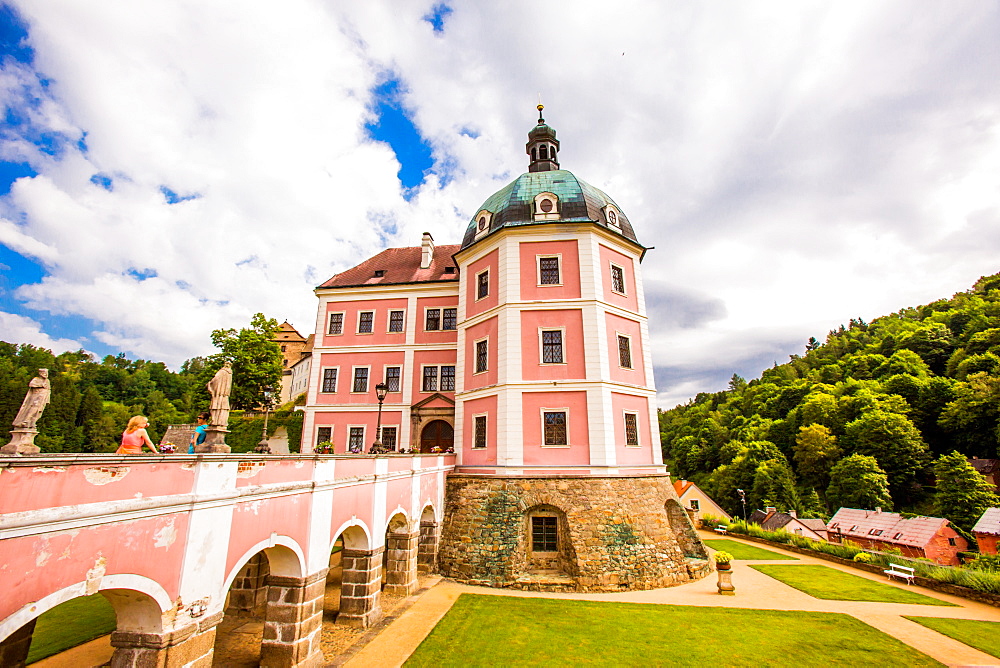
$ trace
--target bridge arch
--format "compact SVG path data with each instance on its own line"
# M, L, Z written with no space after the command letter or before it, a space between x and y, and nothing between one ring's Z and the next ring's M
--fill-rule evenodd
M113 574L103 577L97 591L88 588L88 581L82 581L68 586L25 605L6 619L0 621L0 641L4 640L42 614L69 600L95 593L102 593L114 609L117 619L117 630L146 633L163 633L162 615L174 605L169 596L160 584L143 576L132 574Z
M268 560L271 574L277 576L302 578L305 572L306 561L304 552L295 540L289 537L273 534L268 539L260 542L250 548L237 560L235 565L228 575L222 591L227 593L241 570L257 553L264 552Z
M354 518L343 523L332 535L332 540L330 544L330 550L332 551L338 538L343 538L343 544L345 549L354 550L368 550L372 549L373 539L371 531L367 524L361 520Z

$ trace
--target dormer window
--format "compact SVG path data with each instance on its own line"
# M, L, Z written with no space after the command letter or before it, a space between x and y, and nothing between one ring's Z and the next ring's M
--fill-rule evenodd
M453 274L456 272L456 268L453 266L446 266L444 270L445 275L446 274Z
M375 270L374 273L374 277L384 277L385 275L385 270Z
M560 218L559 209L559 199L554 193L544 192L535 196L534 201L534 220L557 220Z
M475 233L476 237L482 236L488 233L490 226L492 215L489 211L483 210L475 216L476 224L476 231Z
M619 231L621 230L621 214L611 205L607 205L604 210L607 225Z

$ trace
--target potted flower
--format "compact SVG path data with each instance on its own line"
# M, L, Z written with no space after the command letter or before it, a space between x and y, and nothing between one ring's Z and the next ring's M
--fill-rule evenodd
M327 440L317 444L314 451L317 454L332 454L334 446L331 441Z
M716 563L717 570L731 570L731 562L734 558L732 554L724 551L717 551L714 555L714 559Z

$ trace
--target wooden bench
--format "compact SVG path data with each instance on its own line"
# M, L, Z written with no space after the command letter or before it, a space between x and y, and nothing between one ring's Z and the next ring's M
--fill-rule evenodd
M724 535L728 534L727 533L727 527L725 526L716 526L714 530L715 532Z
M915 577L915 568L889 563L890 568L883 572L891 579L894 577L905 580L909 584L913 584Z

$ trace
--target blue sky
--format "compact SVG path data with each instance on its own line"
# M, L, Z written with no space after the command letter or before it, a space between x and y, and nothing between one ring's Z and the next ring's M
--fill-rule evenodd
M853 317L871 318L967 289L979 276L1000 271L1000 87L1000 4L960 1L913 11L909 3L750 2L724 8L679 2L575 3L573 13L538 3L393 2L339 3L303 0L278 7L256 0L238 4L109 1L92 3L13 1L0 6L1 86L5 107L0 150L0 339L161 360L177 368L186 358L211 352L210 330L244 325L257 310L309 331L315 318L314 285L386 247L415 245L426 230L440 243L458 242L469 218L486 198L526 169L524 144L539 93L562 142L561 164L616 199L650 250L643 267L660 404L667 407L703 391L723 389L734 371L750 379Z

